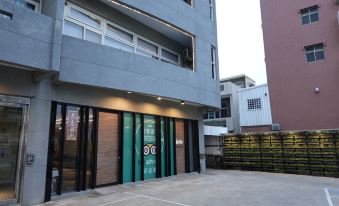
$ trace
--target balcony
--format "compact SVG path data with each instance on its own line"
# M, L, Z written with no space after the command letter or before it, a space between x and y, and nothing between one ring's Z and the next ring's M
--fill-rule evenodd
M117 5L111 7L104 3L92 5L92 1L79 1L74 5L68 2L65 11L65 17L62 42L61 61L59 80L63 82L74 83L117 90L128 91L154 96L160 96L171 99L181 100L198 104L215 106L215 100L211 98L213 91L199 89L205 78L194 72L193 36L158 20L125 8L121 8ZM187 48L190 54L185 54Z
M1 64L6 64L21 68L43 71L49 70L51 69L51 65L53 50L51 46L53 42L54 23L54 19L39 13L39 5L36 1L32 1L32 3L24 6L17 1L0 1L0 26L1 24L0 33L0 48L7 48L0 52L0 60Z

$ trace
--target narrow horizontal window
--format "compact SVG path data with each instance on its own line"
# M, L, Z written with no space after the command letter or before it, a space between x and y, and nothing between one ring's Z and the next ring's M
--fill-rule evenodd
M66 35L71 36L73 37L82 39L83 37L83 33L84 29L83 27L69 21L65 20L64 23L63 34Z
M111 22L92 13L76 6L68 2L65 8L65 12L63 34L77 38L101 44L133 53L158 60L159 61L165 62L176 65L180 65L180 55L173 51L149 40L137 34Z
M117 38L124 41L131 43L133 43L133 35L114 26L110 24L107 24L107 30L106 34L112 37Z
M137 44L139 47L152 52L156 54L158 54L158 46L155 45L142 39L138 38L137 43Z
M101 21L95 17L91 16L90 15L80 11L76 9L71 7L69 16L83 23L93 27L97 29L101 29Z
M39 12L40 2L40 0L9 0L15 3L17 5L28 9L36 12Z
M130 52L133 52L134 54L134 49L133 47L119 41L111 38L109 37L105 37L105 45L119 49Z
M6 11L0 10L0 17L2 18L11 20L13 18L13 14Z
M102 39L102 38L101 34L99 34L90 30L86 29L85 32L85 40L90 41L96 43L101 43Z
M177 63L179 62L179 57L178 55L171 52L165 49L162 49L162 57L163 57Z

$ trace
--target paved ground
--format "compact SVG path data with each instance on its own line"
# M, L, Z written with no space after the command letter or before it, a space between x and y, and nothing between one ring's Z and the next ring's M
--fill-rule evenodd
M207 174L202 175L192 174L155 180L133 184L108 187L96 189L88 194L60 200L56 200L43 205L67 206L69 205L93 206L176 206L266 206L339 206L339 179L331 178L302 176L281 174L274 174L254 172L208 170Z

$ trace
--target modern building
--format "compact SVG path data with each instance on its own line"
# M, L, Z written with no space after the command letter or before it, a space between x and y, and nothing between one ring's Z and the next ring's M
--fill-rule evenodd
M239 133L240 131L239 103L238 96L237 92L242 89L250 87L255 86L255 81L243 74L239 75L222 79L220 81L221 108L221 110L210 110L204 114L204 124L208 126L227 127L229 133Z
M204 133L203 128L203 112L220 107L215 8L214 0L205 1L161 0L16 0L0 0L0 168L0 205L6 202L16 202L27 205L48 201L59 195L87 190L108 185L138 181L191 172L204 172L205 168Z
M326 129L334 129L339 128L339 97L338 93L339 83L339 72L338 68L339 62L339 27L337 18L339 9L339 2L335 0L324 0L292 1L270 0L261 0L262 20L262 24L265 48L268 83L270 90L270 98L271 102L273 123L280 124L282 130L303 130Z
M265 132L272 131L272 120L270 103L269 94L269 90L267 84L256 86L242 89L238 91L239 108L240 124L240 129L242 133L259 132Z

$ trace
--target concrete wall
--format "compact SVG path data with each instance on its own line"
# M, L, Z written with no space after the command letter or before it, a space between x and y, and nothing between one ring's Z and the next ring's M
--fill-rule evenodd
M210 20L209 15L209 7L208 2L204 3L197 1L195 7L191 7L185 3L180 1L176 5L171 2L164 1L160 3L156 1L152 2L132 1L130 4L162 19L170 22L195 35L195 62L196 67L193 71L185 69L181 67L161 62L116 49L65 36L63 35L61 56L60 81L84 84L106 88L112 88L126 91L130 91L182 100L212 107L220 107L220 100L218 80L213 80L211 74L211 45L217 46L215 22ZM130 18L125 21L117 21L115 17L121 15L113 9L109 9L107 4L105 8L101 3L98 8L93 8L93 1L87 0L81 3L84 7L88 7L97 13L101 13L108 18L118 22L123 26L128 25L129 29L134 30L138 33L145 34L154 38L159 42L163 42L165 46L172 44L173 49L180 49L180 45L173 46L173 42L167 38L154 32L143 32L146 30L137 25L136 21ZM168 14L175 15L175 19L168 19ZM199 19L192 19L191 15ZM162 15L157 16L160 10ZM188 23L182 26L182 22ZM79 4L79 1L72 1Z
M338 70L339 60L338 56L339 50L339 28L336 16L339 9L334 0L301 0L297 1L291 0L286 1L276 0L261 0L262 17L268 81L272 108L273 123L280 123L283 130L301 130L324 129L331 129L338 128L339 122L339 97L338 93L339 83L339 74ZM311 44L325 43L325 60L307 64L304 50L304 46L313 45ZM320 21L307 25L302 25L300 17L298 13L301 9L315 5L319 5L319 15ZM320 88L320 93L315 93L315 87Z
M239 107L240 121L240 125L241 127L246 126L251 126L270 125L272 124L271 105L270 107L269 90L267 84L259 86L243 89L238 91ZM251 99L260 99L262 108L253 110L249 110L248 107L248 100Z
M240 87L230 82L225 82L227 83L223 83L225 88L225 90L221 92L220 93L222 97L230 97L231 105L231 118L227 118L227 125L232 125L232 128L228 128L230 132L234 132L239 133L240 131L240 125L239 106L239 102L238 98L237 91L241 89Z
M5 11L13 15L12 19L0 18L0 49L0 61L15 65L19 65L40 70L50 70L52 67L52 63L51 59L52 55L52 49L51 45L53 38L54 26L54 22L53 18L48 17L21 7L10 1L0 1L0 8Z

